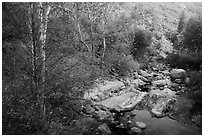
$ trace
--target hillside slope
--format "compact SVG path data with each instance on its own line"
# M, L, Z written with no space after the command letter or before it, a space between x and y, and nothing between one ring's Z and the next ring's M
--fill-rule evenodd
M176 2L150 2L138 3L134 3L130 2L132 3L125 3L126 9L133 8L137 9L134 11L140 11L142 10L147 12L151 14L152 15L150 19L150 24L154 24L156 28L155 27L156 31L160 31L164 32L170 30L176 30L178 25L179 17L183 11L184 11L187 17L195 16L196 15L201 14L202 8L202 3L196 2L188 2L184 3ZM138 8L135 8L136 7Z

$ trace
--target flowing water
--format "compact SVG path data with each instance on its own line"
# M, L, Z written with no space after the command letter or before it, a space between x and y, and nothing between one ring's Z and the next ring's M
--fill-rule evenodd
M133 110L136 111L136 116L133 118L137 121L140 121L145 123L147 124L147 128L144 131L145 134L148 135L201 135L202 133L202 129L191 125L186 125L178 122L167 117L159 118L153 118L149 112L150 111L140 110Z

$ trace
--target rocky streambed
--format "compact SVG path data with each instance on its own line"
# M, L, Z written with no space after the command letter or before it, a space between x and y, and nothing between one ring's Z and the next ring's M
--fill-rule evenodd
M90 103L83 107L82 111L86 116L97 119L99 122L100 120L102 124L98 126L99 134L150 134L173 134L171 135L182 134L184 135L189 134L202 134L201 129L201 116L197 116L199 120L198 119L196 123L191 119L187 115L185 119L182 115L178 115L184 113L184 116L187 111L191 109L191 101L187 100L182 104L179 104L180 100L178 102L181 93L186 91L184 84L186 81L185 75L185 70L179 69L175 69L171 71L166 70L164 71L153 72L149 72L141 70L139 73L135 72L128 77L122 79L116 80L117 79L107 80L101 79L96 81L94 86L85 93L84 98L90 102ZM185 112L180 110L185 109ZM180 105L180 109L178 106ZM183 105L184 108L181 107Z

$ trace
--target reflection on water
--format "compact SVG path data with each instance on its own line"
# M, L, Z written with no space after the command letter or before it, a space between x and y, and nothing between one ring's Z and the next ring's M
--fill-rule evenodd
M136 121L140 121L145 123L147 124L147 128L144 131L146 135L201 135L202 133L202 129L197 127L195 127L191 125L186 125L178 122L167 117L161 118L152 118L151 114L147 111L143 110L144 111L137 110L133 110L136 111L136 115L134 118Z

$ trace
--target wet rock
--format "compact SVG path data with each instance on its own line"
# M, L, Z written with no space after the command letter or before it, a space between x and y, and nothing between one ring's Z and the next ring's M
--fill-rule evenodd
M142 122L129 120L127 123L127 124L130 128L135 127L142 129L142 130L146 128L148 126L146 124Z
M160 109L155 109L155 108L151 110L151 112L153 115L154 116L157 118L161 118L164 117L164 113L162 111L164 110Z
M134 72L133 75L133 79L135 79L139 78L139 76L137 72Z
M172 83L171 82L169 79L164 79L166 80L157 80L152 82L153 86L156 86L161 87L166 85L171 86Z
M178 91L179 89L179 85L175 83L172 83L171 87L169 88L174 91Z
M190 78L188 76L185 80L185 84L189 84L190 82Z
M164 79L164 76L161 74L159 74L155 77L154 78L155 82L156 80L160 80Z
M88 106L84 106L82 109L82 112L86 114L91 114L95 111L94 110L91 106L87 105Z
M143 130L144 129L148 126L144 123L142 122L137 121L139 122L136 122L136 126Z
M121 123L116 126L118 128L123 128L124 130L125 126L123 123Z
M129 132L129 134L133 134L131 135L137 134L141 134L142 132L142 130L140 128L136 127L132 127Z
M178 84L181 84L182 82L182 80L180 79L175 79L174 82Z
M141 102L146 95L149 95L145 92L140 92L139 94L134 96L128 100L119 105L119 109L117 109L121 112L125 111L129 111L133 110L135 106Z
M111 131L109 127L106 123L102 123L104 124L99 125L98 130L100 134L106 135L110 135L111 133Z
M145 84L144 86L140 86L141 91L145 92L149 92L151 90L152 86L151 84Z
M166 84L166 80L157 80L152 82L153 86L158 86L159 87L167 85Z
M162 87L159 87L160 90L164 90L166 88Z
M151 112L151 114L157 118L161 118L161 117L165 116L165 111L167 111L169 104L171 104L174 100L173 99L165 98L160 98L157 102L156 104L150 112Z
M100 109L97 105L93 105L92 107L95 111L99 111Z
M92 100L97 102L101 101L100 97L97 95L90 98L92 99Z
M143 76L139 76L139 79L145 82L149 82L149 80Z
M140 86L144 86L146 83L140 79L136 79L132 81L131 82L130 84L134 85L134 86L136 89L140 87Z
M161 71L161 73L167 76L171 74L170 73L168 70L163 70L165 71Z
M170 77L173 79L182 79L186 77L186 71L182 69L174 69L170 71Z
M141 71L140 69L139 74L145 77L149 77L150 76L146 71L142 70Z

